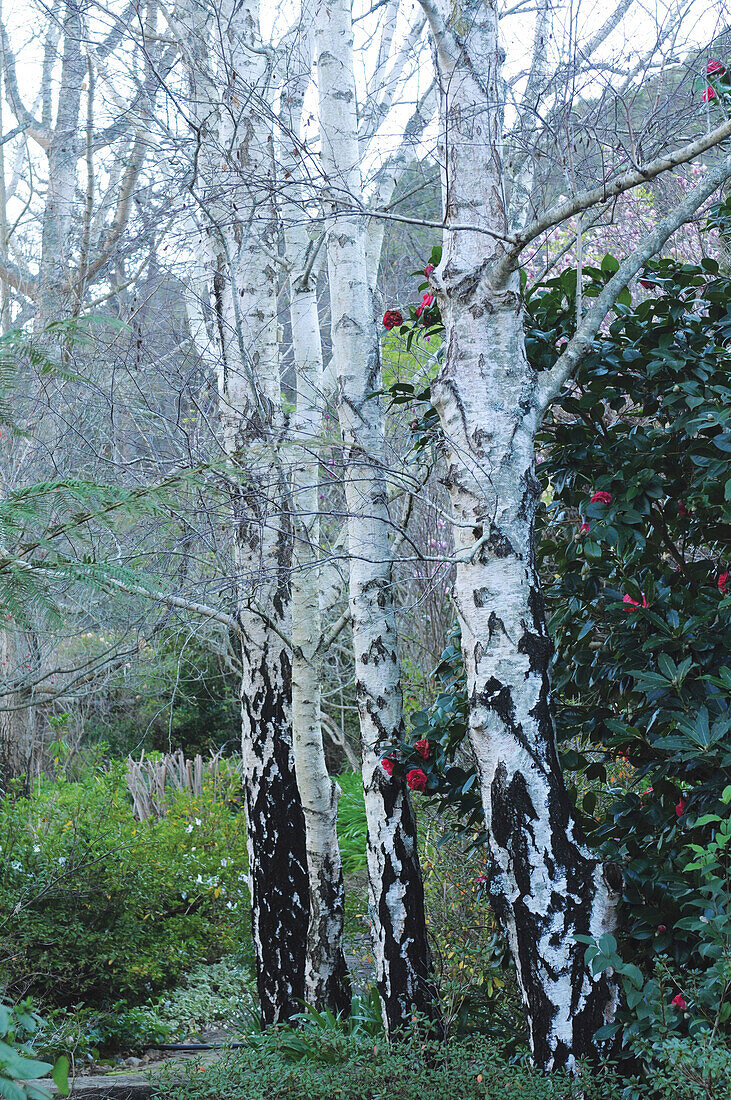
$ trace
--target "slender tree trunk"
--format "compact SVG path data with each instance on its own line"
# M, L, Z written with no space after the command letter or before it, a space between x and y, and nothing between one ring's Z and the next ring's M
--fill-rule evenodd
M306 932L309 908L304 818L295 776L292 740L292 674L290 649L283 639L291 632L290 576L292 545L287 478L275 455L285 429L280 390L275 261L277 240L273 193L272 133L265 103L268 94L266 60L259 35L259 13L257 0L225 0L215 32L196 4L184 15L186 59L202 141L192 190L201 210L213 280L219 342L218 373L219 407L226 453L230 455L239 618L242 628L242 754L248 838L252 925L262 1017L265 1024L288 1019L301 1010L305 994ZM211 52L217 56L217 71L209 70Z
M21 781L20 786L25 792L29 789L35 744L35 709L29 706L20 706L21 701L17 693L0 697L0 792L6 792L13 781ZM11 679L22 664L18 650L18 636L16 632L3 629L0 633L0 685L4 680ZM3 705L19 709L2 710Z
M417 848L415 823L404 782L387 776L380 766L380 742L400 737L403 726L401 684L393 600L390 527L385 476L383 410L379 399L371 396L381 385L378 341L367 272L364 218L338 213L334 202L327 242L333 355L338 381L338 409L346 463L346 487L350 565L350 604L353 626L357 694L362 736L363 778L368 829L369 898L373 931L377 981L389 1034L404 1029L414 1008L433 1019L438 1017L425 925L423 891ZM361 193L350 0L319 0L317 16L317 64L323 168L338 195L348 192L357 200Z
M347 1013L351 1005L351 986L343 949L344 909L344 885L337 829L337 809L340 789L327 772L321 714L322 642L319 474L323 408L322 376L323 366L317 297L311 262L313 243L296 203L303 196L301 168L294 145L299 138L304 99L311 78L312 56L311 12L306 0L300 10L301 31L296 54L291 58L287 91L287 139L280 144L279 159L291 189L296 188L283 212L289 281L292 348L296 383L296 413L290 439L292 451L292 507L294 542L292 561L292 619L293 665L292 706L295 767L306 824L310 903L306 969L306 1000L314 1006Z
M516 274L500 285L490 281L490 267L500 258L506 230L500 157L500 53L496 7L491 1L466 0L459 21L446 1L427 6L434 31L440 88L446 224L477 225L489 232L446 231L443 261L433 277L445 324L445 360L431 391L447 441L445 482L451 495L458 563L455 588L470 701L469 733L478 764L491 859L493 904L507 934L527 1014L534 1060L544 1069L575 1065L575 1058L596 1053L593 1035L615 1013L617 990L610 977L590 974L575 934L599 936L614 927L617 896L602 866L588 850L566 791L558 759L551 713L550 668L552 653L534 555L534 520L540 492L535 473L535 436L542 416L537 377L526 358L523 308Z
M63 50L55 125L49 135L46 151L48 170L48 186L42 221L41 258L34 324L36 332L42 332L50 321L62 320L71 314L73 307L71 281L73 249L71 235L78 210L78 164L80 144L79 119L83 83L87 72L87 61L82 51L83 35L81 5L71 0L65 0L63 7Z
M343 951L344 895L342 866L337 833L337 808L340 789L327 772L320 711L322 667L319 560L318 444L321 431L321 386L322 362L316 292L292 280L291 317L297 388L297 407L294 442L299 444L294 461L293 494L295 541L292 578L293 704L293 732L296 772L305 817L310 894L310 913L306 975L306 999L317 1007L348 1011L350 1004L350 982Z

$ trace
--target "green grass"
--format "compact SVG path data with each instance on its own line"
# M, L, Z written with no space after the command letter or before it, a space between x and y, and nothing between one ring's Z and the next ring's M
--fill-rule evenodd
M347 772L335 777L342 791L338 806L338 831L344 874L349 875L356 874L366 867L366 819L361 775L354 772Z

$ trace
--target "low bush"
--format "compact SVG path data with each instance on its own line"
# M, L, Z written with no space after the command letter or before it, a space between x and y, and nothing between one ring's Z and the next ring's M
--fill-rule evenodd
M121 1000L142 1000L172 984L197 961L217 959L232 951L242 937L249 938L245 827L234 796L238 781L232 771L229 792L205 789L200 797L170 793L166 814L157 821L140 822L133 816L122 765L115 765L108 771L75 781L42 782L29 799L5 799L0 806L0 978L12 992L36 994L46 1006L84 1003L88 1006L109 1006Z
M620 1100L621 1092L608 1072L594 1078L586 1073L575 1079L562 1074L547 1076L523 1064L509 1064L495 1047L484 1041L442 1044L423 1040L417 1033L405 1043L391 1046L366 1034L326 1044L333 1060L303 1058L297 1044L292 1052L286 1039L290 1029L275 1029L251 1049L229 1053L215 1063L202 1064L192 1062L157 1081L158 1092L168 1100L270 1100L289 1097L299 1100L445 1100L474 1100L498 1096L503 1100Z
M161 997L156 1006L156 1014L159 1021L169 1032L171 1038L191 1038L214 1026L249 1026L251 1018L257 1016L258 1008L254 994L254 983L251 964L242 963L238 957L228 957L218 962L195 967L179 988Z

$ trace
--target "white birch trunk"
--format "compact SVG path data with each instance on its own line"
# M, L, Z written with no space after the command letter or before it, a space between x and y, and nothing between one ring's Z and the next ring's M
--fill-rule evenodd
M376 974L387 1030L393 1034L407 1026L413 1008L436 1020L438 1013L432 982L414 818L403 781L388 777L380 766L380 742L400 737L403 723L401 685L393 602L390 530L383 453L383 411L379 399L368 396L381 387L379 349L367 269L364 218L346 214L337 215L333 205L327 241L333 359L338 382L338 410L344 447L350 566L350 605L353 627L357 695L362 736L363 778L368 829L369 900L373 927ZM317 0L316 45L322 166L336 193L361 197L350 0Z
M73 250L71 237L78 209L78 166L80 142L79 120L83 82L87 72L87 62L82 52L84 37L79 6L71 0L65 0L62 10L63 42L60 79L55 124L49 134L46 149L48 172L48 185L42 220L41 257L34 324L36 332L42 332L49 322L61 320L69 316L73 307L71 280Z
M292 685L293 736L296 774L305 818L310 895L310 909L306 971L306 1000L318 1008L328 1007L336 1011L350 1010L350 983L343 951L344 893L342 866L337 833L337 808L340 791L326 767L320 709L322 669L319 558L318 444L321 431L321 389L322 359L316 294L302 277L290 279L292 336L297 385L297 407L294 441L298 445L294 458L293 497L295 551L293 556L292 599L293 680Z
M267 96L266 60L259 36L258 0L226 0L219 12L218 36L209 36L199 9L192 6L184 25L187 60L202 138L194 191L200 202L214 290L219 343L218 372L219 408L226 451L231 460L239 620L242 628L242 751L248 842L253 937L263 1023L287 1019L301 1010L305 994L305 932L309 910L304 817L295 778L291 726L291 657L284 639L290 632L291 528L287 505L288 483L275 454L284 427L279 378L276 302L276 226L272 186L272 135L265 107L256 101ZM215 40L220 65L217 82L208 71L208 52Z
M614 927L618 882L610 885L603 866L588 852L565 788L556 750L550 703L550 665L552 653L534 555L534 519L540 493L535 473L535 436L541 417L537 378L526 359L522 304L516 275L499 285L490 285L490 268L503 253L498 237L506 233L500 152L500 51L495 4L484 0L463 0L458 18L445 0L426 5L434 34L441 97L442 159L446 224L476 225L493 233L446 230L443 262L433 277L445 324L445 361L431 392L447 441L445 482L451 494L458 557L455 596L460 620L470 706L469 731L478 764L491 859L493 903L508 937L527 1014L534 1060L544 1069L575 1065L576 1057L595 1053L593 1033L615 1013L616 987L610 978L592 975L583 962L585 946L575 941L576 933L598 936Z
M296 387L296 413L290 442L292 447L292 486L291 503L294 542L292 565L292 727L296 776L305 818L310 905L305 986L307 1003L347 1014L351 1001L351 987L343 949L344 893L342 865L337 832L337 809L340 789L327 772L321 716L321 681L323 672L320 551L319 452L322 435L323 400L322 387L323 364L317 298L309 263L313 243L295 203L302 193L300 165L292 147L299 138L304 97L310 81L312 56L308 4L301 4L298 73L290 59L286 101L288 138L280 147L280 160L293 190L292 203L284 208L286 256L289 269L290 314Z

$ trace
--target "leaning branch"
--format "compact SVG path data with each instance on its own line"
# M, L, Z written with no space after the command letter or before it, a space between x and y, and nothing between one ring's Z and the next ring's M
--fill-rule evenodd
M23 102L18 85L14 54L11 49L4 23L0 20L0 49L4 66L6 88L11 107L19 124L44 148L48 147L49 137L48 133Z
M513 244L493 270L491 279L496 285L502 283L516 267L518 258L526 245L549 230L595 205L606 202L662 174L690 161L731 137L731 120L727 120L709 133L677 150L656 159L643 166L627 171L599 186L582 192L553 206L516 237Z
M559 393L564 384L590 349L604 319L617 300L618 296L648 260L658 253L665 243L679 227L689 221L715 190L731 177L731 153L698 184L687 195L644 239L638 247L625 260L594 301L577 331L552 369L540 375L539 390L539 404L543 410Z

